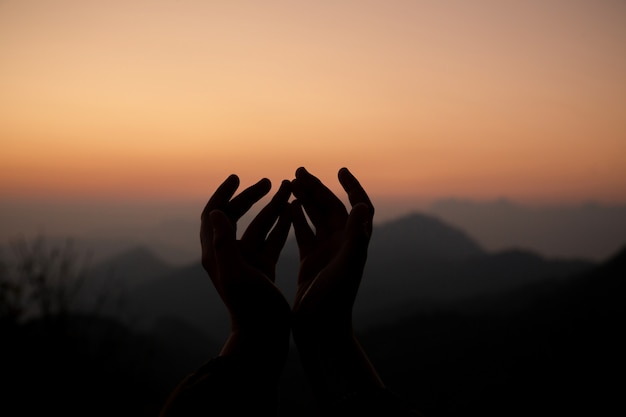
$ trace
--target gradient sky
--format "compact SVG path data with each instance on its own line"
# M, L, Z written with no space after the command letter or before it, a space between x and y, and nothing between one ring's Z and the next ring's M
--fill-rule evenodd
M266 175L276 184L302 164L336 189L336 171L348 165L375 198L434 198L452 196L482 199L505 197L527 202L626 201L626 2L621 0L463 1L212 1L190 0L0 0L0 199L4 202L95 199L106 200L204 200L229 173L239 173L245 186Z

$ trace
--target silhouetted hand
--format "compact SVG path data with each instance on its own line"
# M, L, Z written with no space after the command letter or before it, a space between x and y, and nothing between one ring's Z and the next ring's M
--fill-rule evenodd
M287 238L291 222L288 199L291 194L289 181L284 181L275 195L250 223L240 239L236 238L236 222L271 189L271 182L264 178L232 198L239 185L239 178L232 174L217 189L202 212L200 237L202 250L202 264L230 314L231 332L219 355L185 378L172 392L161 411L161 417L174 417L247 415L258 412L262 415L274 414L278 408L277 395L278 378L284 366L289 346L291 311L290 306L274 283L276 262Z
M293 309L297 324L306 320L307 327L317 325L342 331L351 329L352 321L352 309L360 283L367 257L367 250L371 234L374 208L366 193L353 175L345 167L338 172L339 181L348 195L352 208L349 214L340 199L315 177L302 168L296 171L296 179L292 182L294 195L298 198L292 203L293 221L301 259L298 280L298 286ZM315 233L310 227L301 208L305 210L315 228Z
M300 254L300 265L297 290L293 308L294 319L292 330L302 363L324 414L338 410L335 404L342 398L367 391L384 389L382 382L360 346L354 334L352 322L352 310L364 270L372 227L374 208L368 196L357 180L345 167L338 172L339 181L346 192L352 207L349 213L340 199L315 177L300 167L292 184L293 192L297 199L292 202L292 219ZM304 208L315 230L310 227L305 217Z
M256 202L269 192L271 185L269 180L263 179L232 198L239 185L239 177L232 175L223 182L210 199L203 212L201 225L202 263L229 312L231 320L231 334L220 354L224 356L237 355L248 361L254 361L261 357L270 375L279 374L288 350L288 344L291 314L289 304L275 284L275 269L277 260L287 238L290 226L290 216L288 200L291 193L290 181L283 181L278 191L271 200L250 223L240 240L236 240L236 223Z

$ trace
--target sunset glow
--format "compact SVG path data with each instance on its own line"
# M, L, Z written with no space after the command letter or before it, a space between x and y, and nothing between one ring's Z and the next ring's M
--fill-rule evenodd
M113 1L77 0L43 1L7 0L0 2L0 196L3 200L37 198L181 199L203 198L232 171L248 184L264 176L275 182L292 177L297 166L305 166L336 188L336 171L347 165L375 196L433 198L451 196L482 198L508 197L528 201L626 201L626 3L612 0L519 2L475 1L216 2L187 0Z

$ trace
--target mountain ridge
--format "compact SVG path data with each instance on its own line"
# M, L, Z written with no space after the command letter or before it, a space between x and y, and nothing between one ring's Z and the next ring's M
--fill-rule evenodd
M514 250L495 253L486 252L474 241L459 229L423 214L414 213L405 218L375 226L367 265L355 306L355 319L360 323L370 323L372 316L378 315L378 320L389 319L407 313L414 304L439 305L455 303L466 298L503 292L527 283L566 276L574 272L589 268L593 263L580 260L551 260L529 251ZM200 328L210 328L222 336L229 330L227 312L198 261L183 267L178 267L154 279L137 286L127 297L130 314L134 317L151 317L172 316L182 318ZM293 298L299 261L294 240L289 239L277 267L277 284L290 302ZM436 250L429 250L428 242L435 242ZM398 234L397 244L390 244Z

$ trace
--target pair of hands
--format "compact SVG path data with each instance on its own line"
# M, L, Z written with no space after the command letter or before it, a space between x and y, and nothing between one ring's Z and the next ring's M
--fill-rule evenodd
M231 175L219 186L203 210L201 227L202 263L231 316L231 336L222 351L223 355L263 356L265 360L275 355L278 360L286 355L290 330L304 339L309 335L325 332L350 334L352 330L352 309L366 261L374 211L371 201L357 179L345 167L338 171L338 179L347 194L352 207L349 212L340 199L318 179L303 168L299 168L293 181L284 180L271 200L251 222L240 238L236 239L236 225L238 220L271 189L270 180L263 179L234 196L239 184L238 176ZM284 296L275 284L275 267L293 223L300 256L297 290L292 310ZM289 198L293 193L295 200L290 203ZM306 220L305 211L313 227Z
M218 187L203 211L201 225L202 263L230 314L231 332L219 355L183 380L170 396L161 413L162 417L217 415L275 414L278 409L277 389L289 348L289 339L292 334L320 415L381 415L414 416L391 396L355 336L352 325L352 310L366 262L374 211L371 201L357 179L345 168L339 169L338 178L350 201L350 211L319 179L300 167L292 181L285 180L267 205L263 207L238 240L236 228L238 220L271 189L270 180L264 179L236 194L240 179L232 174ZM300 257L297 290L292 308L274 282L276 265L292 224L294 229Z

